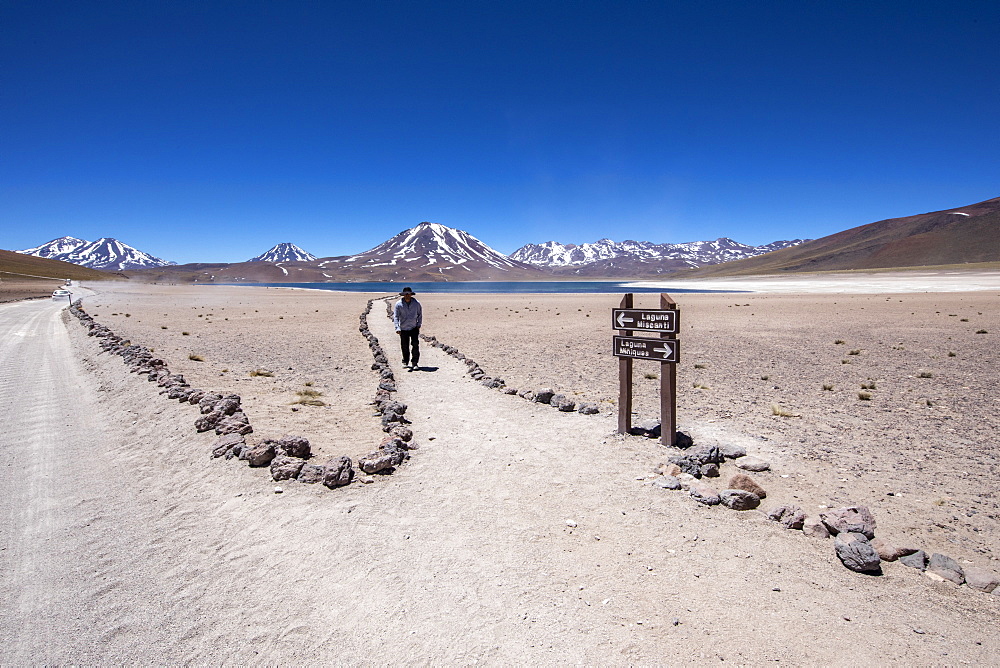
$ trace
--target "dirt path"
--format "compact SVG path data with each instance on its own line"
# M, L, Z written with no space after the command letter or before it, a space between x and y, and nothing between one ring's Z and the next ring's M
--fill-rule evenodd
M212 438L192 432L195 408L164 400L152 385L126 373L119 359L100 354L74 322L68 334L50 306L38 304L0 308L1 405L13 424L2 433L2 559L0 629L0 663L534 663L575 662L610 664L739 662L846 663L863 662L990 663L1000 650L995 634L996 602L894 568L878 579L850 573L832 560L832 546L782 530L755 514L700 507L686 495L655 489L643 478L664 453L643 439L616 439L612 416L566 414L482 387L464 376L462 364L425 345L419 372L396 371L419 448L395 474L334 491L289 482L278 495L265 471L207 457ZM394 351L394 334L378 303L368 320L388 351Z

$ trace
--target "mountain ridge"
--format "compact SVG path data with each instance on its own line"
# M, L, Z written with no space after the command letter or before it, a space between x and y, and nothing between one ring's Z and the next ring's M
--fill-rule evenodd
M139 250L114 238L103 237L93 242L66 236L49 241L37 247L15 251L21 254L67 262L88 268L112 271L168 266L176 263L166 261Z

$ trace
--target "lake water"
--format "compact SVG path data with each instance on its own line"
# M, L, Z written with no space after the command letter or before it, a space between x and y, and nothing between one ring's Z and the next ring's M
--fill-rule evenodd
M417 293L479 293L494 294L545 293L566 294L589 293L615 294L626 293L722 293L739 291L722 290L689 289L676 287L639 287L626 282L582 281L509 282L475 281L477 282L414 282L410 283L390 282L350 282L280 283L232 283L224 285L248 285L258 287L280 287L355 292L386 293L396 294L405 286L409 286Z

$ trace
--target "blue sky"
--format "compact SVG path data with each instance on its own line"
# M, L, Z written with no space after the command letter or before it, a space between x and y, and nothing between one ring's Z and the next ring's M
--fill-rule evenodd
M183 262L242 261L281 241L290 241L321 257L360 252L425 219L466 230L502 252L549 240L579 243L603 238L677 242L728 236L755 245L793 237L817 237L876 220L958 206L1000 196L1000 3L990 2L458 2L182 2L61 2L0 0L0 249L26 248L59 236L114 237L165 259Z

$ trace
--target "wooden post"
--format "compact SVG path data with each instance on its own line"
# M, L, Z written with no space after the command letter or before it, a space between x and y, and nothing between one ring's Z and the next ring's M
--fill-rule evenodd
M627 434L631 428L632 400L632 368L633 360L629 358L619 357L619 396L618 433ZM626 293L620 302L620 308L633 308L633 293ZM619 330L619 335L628 336L633 335L633 330Z
M676 363L662 362L661 366L660 381L661 417L660 421L661 429L661 444L674 446L676 442ZM674 300L667 293L660 293L660 309L667 310L679 310ZM677 334L660 333L660 339L677 339Z

